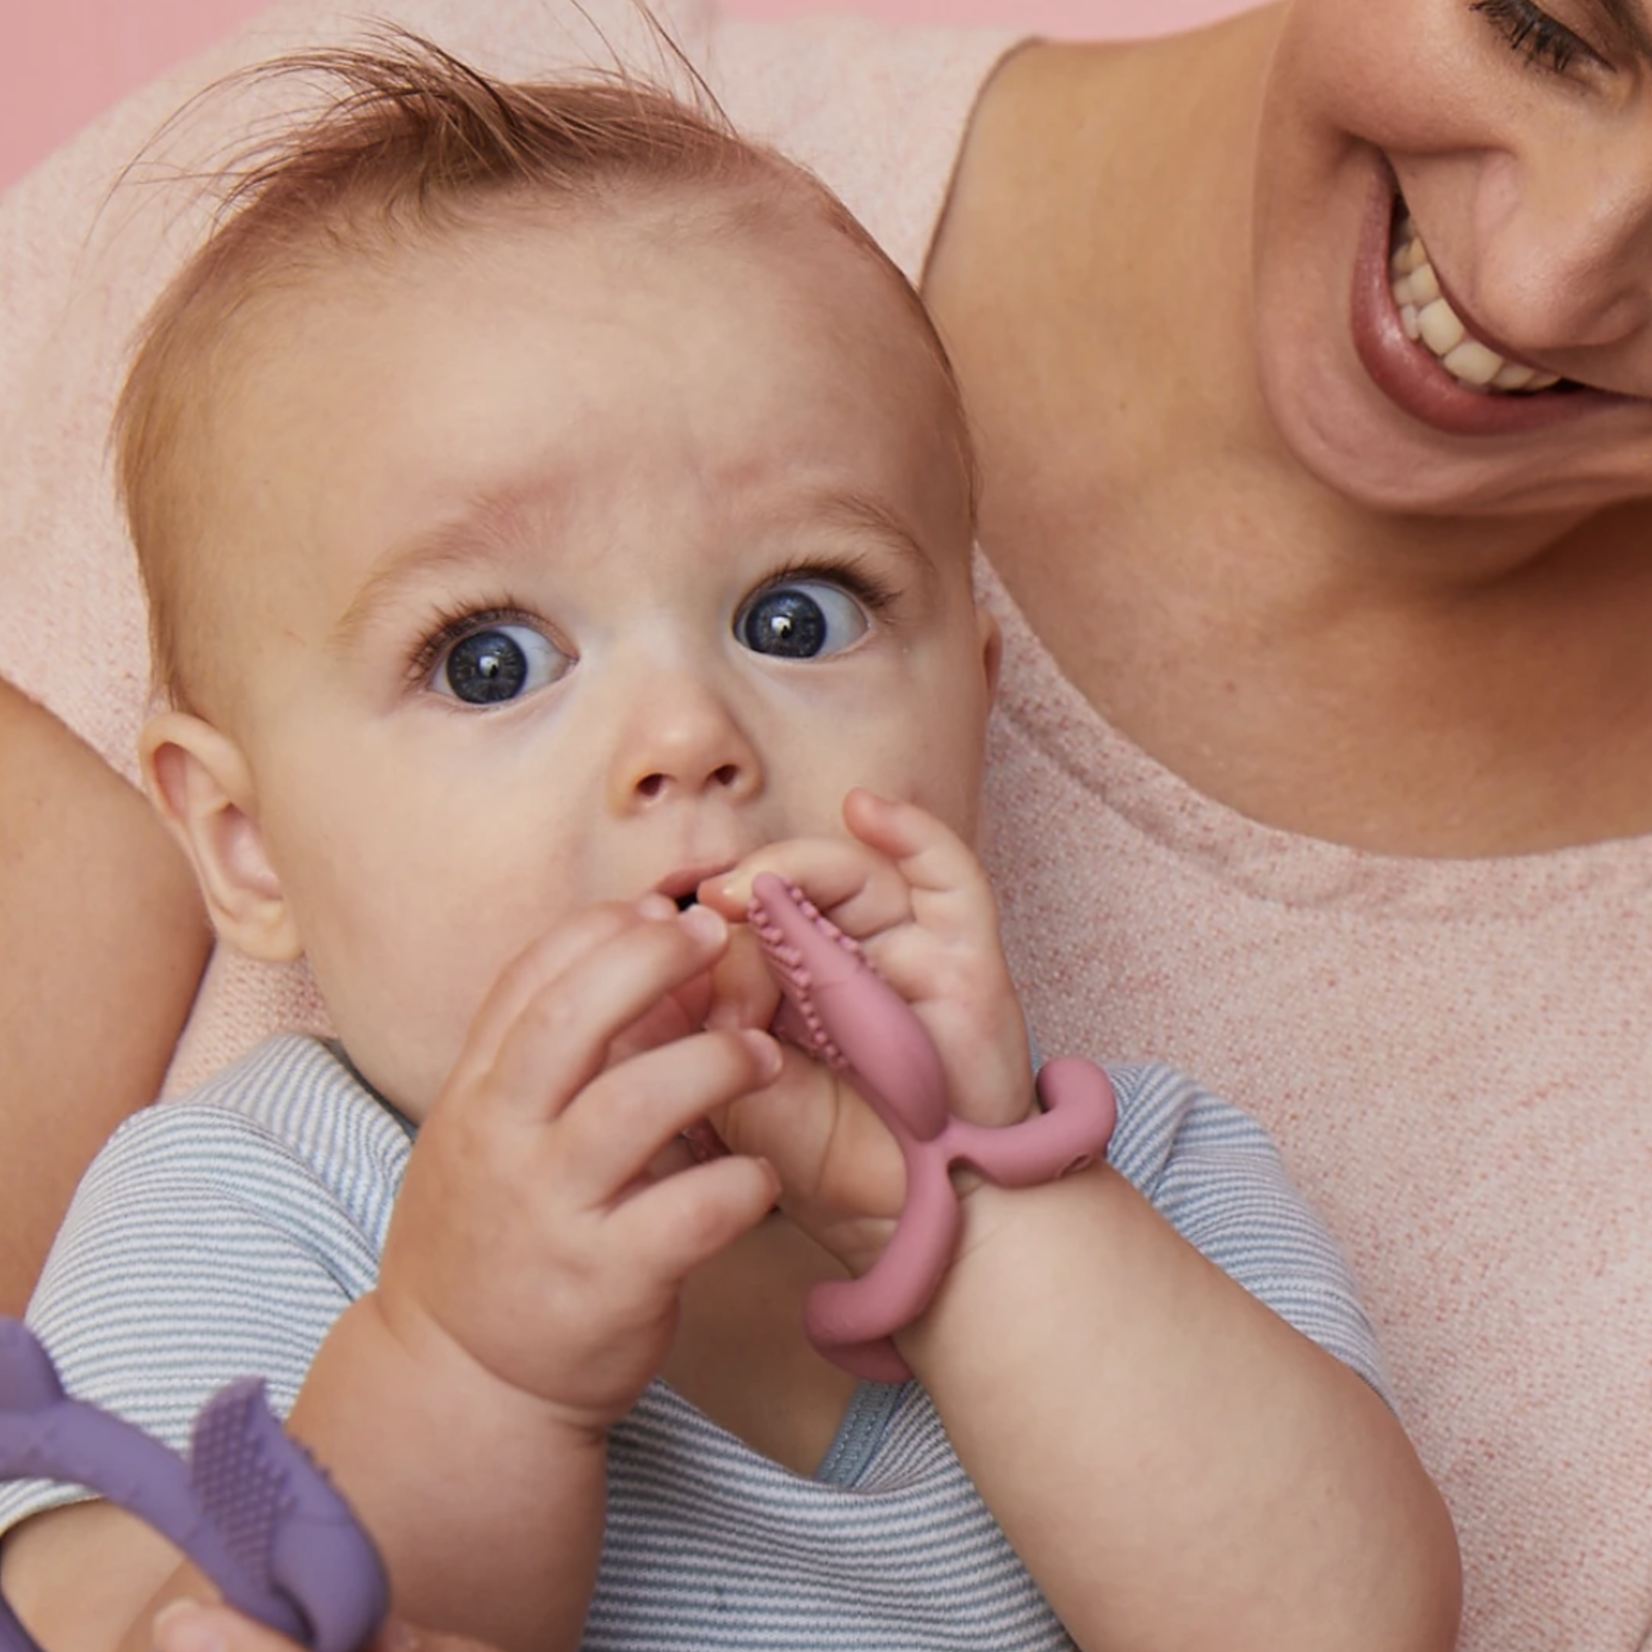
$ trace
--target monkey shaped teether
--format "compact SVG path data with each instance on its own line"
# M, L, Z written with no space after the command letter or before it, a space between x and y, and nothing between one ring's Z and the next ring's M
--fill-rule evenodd
M804 1311L805 1332L824 1355L862 1379L897 1383L912 1375L891 1338L927 1308L952 1258L961 1220L950 1168L963 1163L1002 1187L1028 1186L1055 1179L1104 1155L1116 1121L1116 1097L1105 1071L1087 1060L1067 1058L1046 1063L1036 1080L1041 1113L1010 1126L979 1126L950 1113L940 1058L926 1030L909 1005L875 972L860 948L787 881L767 872L756 877L748 917L785 1001L773 1027L776 1033L847 1076L895 1136L905 1160L906 1200L890 1242L873 1266L858 1279L822 1283L809 1292Z

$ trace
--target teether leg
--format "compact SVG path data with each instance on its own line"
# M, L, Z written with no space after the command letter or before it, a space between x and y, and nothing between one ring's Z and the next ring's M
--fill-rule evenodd
M836 1363L864 1380L901 1383L913 1375L891 1339L892 1332L911 1323L926 1309L950 1262L961 1218L945 1160L932 1143L917 1143L907 1154L907 1199L893 1235L872 1269L857 1279L817 1284L805 1301L804 1324L812 1343Z

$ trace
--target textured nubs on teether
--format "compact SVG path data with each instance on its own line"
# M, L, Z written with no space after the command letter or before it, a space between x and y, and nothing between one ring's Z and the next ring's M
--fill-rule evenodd
M780 924L759 895L753 898L748 920L763 947L771 972L796 1014L782 1027L786 1036L836 1070L847 1068L847 1058L831 1037L813 1000L811 976L801 949L788 940ZM800 914L825 939L832 941L857 960L863 955L859 944L829 923L796 885L785 885Z
M248 1577L269 1588L272 1546L279 1523L294 1501L284 1453L299 1448L288 1440L265 1403L261 1382L247 1381L231 1385L212 1399L197 1418L190 1453L191 1478L201 1506Z

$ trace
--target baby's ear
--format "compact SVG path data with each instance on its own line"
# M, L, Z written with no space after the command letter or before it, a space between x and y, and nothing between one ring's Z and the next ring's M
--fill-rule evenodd
M188 855L218 936L238 950L263 961L290 961L302 955L302 945L277 872L270 860L256 812L256 794L249 765L239 746L221 731L193 715L170 710L150 719L141 736L140 754L145 787L156 809Z

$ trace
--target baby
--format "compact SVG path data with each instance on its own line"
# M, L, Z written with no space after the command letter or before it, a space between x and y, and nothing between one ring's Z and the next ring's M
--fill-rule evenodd
M119 409L119 460L166 703L142 741L150 794L191 859L220 939L259 960L308 960L338 1036L279 1038L187 1099L149 1110L107 1147L79 1194L30 1314L72 1388L178 1444L211 1391L253 1371L354 1504L385 1554L400 1616L519 1652L626 1646L1442 1648L1451 1643L1456 1559L1449 1521L1379 1392L1376 1356L1344 1267L1251 1122L1169 1070L1120 1067L1112 1161L1033 1190L961 1182L962 1242L936 1300L898 1339L917 1382L861 1383L818 1356L799 1328L802 1296L875 1261L904 1199L896 1144L854 1090L767 1032L778 999L742 914L759 871L787 876L852 936L929 1027L959 1115L997 1125L1030 1115L1033 1060L972 839L998 638L972 591L973 484L967 436L944 353L910 287L818 182L695 108L630 83L498 85L427 46L327 57L344 95L253 173L151 316ZM201 1585L151 1533L115 1509L41 1485L5 1488L4 1591L52 1652L148 1646L156 1607ZM726 1152L688 1151L706 1119Z

